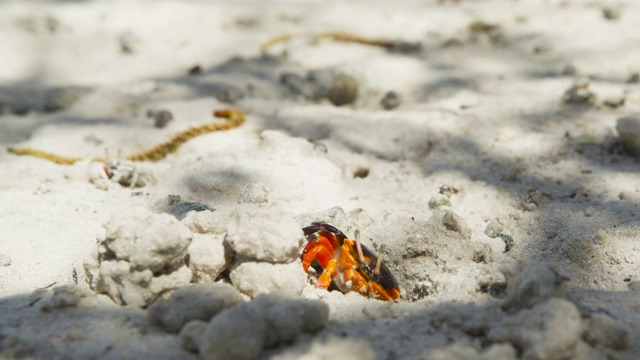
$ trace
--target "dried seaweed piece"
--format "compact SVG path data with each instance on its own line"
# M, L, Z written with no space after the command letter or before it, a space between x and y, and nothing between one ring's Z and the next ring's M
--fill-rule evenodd
M169 154L174 152L184 143L198 136L213 132L229 130L240 126L245 120L244 113L240 108L215 111L214 116L220 118L225 118L228 120L223 123L215 122L192 127L182 132L176 134L168 141L145 151L125 157L126 160L137 162L140 161L159 161ZM63 165L71 165L83 158L65 157L51 153L29 148L20 148L8 147L7 151L12 154L33 156ZM104 158L95 158L91 160L103 162L107 160Z
M407 53L417 52L421 47L421 43L414 43L396 40L376 39L367 38L344 32L325 32L310 35L314 40L327 39L339 42L354 43L385 48L389 51ZM268 49L277 44L289 42L294 38L294 35L286 34L271 39L261 45L261 52L265 53Z
M51 153L29 148L18 148L8 147L7 150L10 153L17 155L27 155L36 157L51 161L57 164L64 165L70 165L82 159L80 158L74 158L61 156Z
M293 35L282 35L273 38L269 40L261 45L260 49L262 53L265 53L268 49L277 44L288 42L293 38Z
M183 144L189 140L201 135L213 132L229 130L240 126L245 120L243 111L239 109L227 109L214 112L214 116L221 118L226 118L228 122L222 123L209 123L198 126L192 127L182 132L176 134L168 141L148 150L126 157L127 160L134 161L159 161L169 154L174 152Z
M327 38L338 42L355 43L366 45L382 47L386 49L391 49L396 42L394 41L379 39L370 39L366 38L356 35L348 33L342 32L326 32L324 33L316 34L315 37L319 39Z

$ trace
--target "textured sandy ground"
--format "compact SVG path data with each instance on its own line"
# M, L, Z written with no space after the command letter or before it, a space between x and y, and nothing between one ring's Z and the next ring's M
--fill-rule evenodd
M199 353L183 349L185 339L150 321L146 309L126 296L113 300L91 282L91 266L98 261L97 249L123 213L127 219L165 212L168 194L215 208L183 220L193 245L205 237L222 249L231 228L259 250L243 258L236 243L213 277L188 275L187 282L229 282L244 293L244 299L277 289L328 305L328 322L322 330L275 343L258 352L264 358L321 358L322 353L345 358L527 358L640 358L639 225L640 177L637 159L624 150L615 128L617 118L640 111L640 85L629 80L639 71L640 6L636 3L491 1L372 3L361 2L237 4L196 1L130 1L40 2L2 1L0 11L0 145L32 148L85 159L73 165L59 165L37 158L0 153L0 355L10 358L196 358ZM359 227L367 247L387 246L387 265L401 284L402 301L389 303L314 289L288 250L303 243L295 229L316 220L331 222L350 236ZM89 182L87 171L91 157L134 153L164 141L174 133L212 120L211 111L234 106L244 109L247 122L237 129L197 137L160 162L137 164L137 170L152 174L157 183L134 189L111 184L106 191ZM323 97L312 99L282 81L285 74L295 74L305 82L310 71L349 74L358 84L357 100L339 108ZM420 43L418 51L395 52L372 46L315 39L304 35L338 30L368 37ZM170 110L174 119L162 130L154 127L147 110ZM261 55L260 44L283 33L302 35ZM564 92L576 83L588 82L587 96L570 103ZM288 254L281 259L262 244L281 232L287 243L272 245ZM379 104L389 90L399 94L400 106L388 111ZM63 285L73 285L70 304L52 291ZM506 253L503 239L486 235L497 231L513 237L514 247ZM184 225L166 215L157 227ZM200 356L214 358L216 351L200 345ZM145 227L124 221L133 233ZM198 75L187 73L196 64L203 69ZM270 307L257 302L258 313Z

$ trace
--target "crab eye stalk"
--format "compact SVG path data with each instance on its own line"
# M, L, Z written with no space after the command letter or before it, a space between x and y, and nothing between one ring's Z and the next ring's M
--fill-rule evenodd
M376 264L374 271L374 274L379 275L380 275L380 269L382 265L382 260L384 252L384 251L386 248L385 244L381 244L379 250L379 252Z
M361 230L357 229L355 231L355 237L357 250L360 262L363 263L365 263L365 258L362 249L360 238L360 231Z

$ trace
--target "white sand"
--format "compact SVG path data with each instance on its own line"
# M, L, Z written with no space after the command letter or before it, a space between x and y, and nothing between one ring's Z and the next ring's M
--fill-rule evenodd
M219 3L199 1L13 1L0 2L0 145L32 148L85 159L73 165L57 165L41 159L0 152L0 307L0 356L60 358L188 358L197 356L181 349L179 338L148 322L145 311L115 304L107 297L90 292L79 306L43 313L37 300L48 289L75 284L88 289L84 263L96 261L97 243L105 239L105 226L113 215L139 207L158 212L169 194L216 208L207 235L222 241L231 213L259 208L268 214L247 227L257 232L280 228L261 219L295 218L303 224L318 219L333 223L349 235L360 227L366 247L388 246L387 264L402 286L403 301L385 304L350 293L324 292L305 283L300 296L324 301L331 309L325 329L262 353L263 358L318 358L323 349L347 358L514 358L640 358L640 299L638 286L640 167L633 156L621 151L615 128L616 118L640 111L640 85L626 83L639 70L640 5L630 1L609 5L621 15L612 21L603 17L604 2L485 1L381 3L355 2ZM174 133L211 120L211 111L232 106L242 107L248 120L238 129L197 137L160 162L140 164L138 170L152 173L158 183L135 190L112 184L106 192L95 187L86 176L90 157L134 153L164 141ZM294 94L279 82L282 74L327 69L350 74L360 83L356 103L336 108L327 100L313 101ZM505 284L529 262L547 263L568 280L567 300L544 299L530 310L515 292L503 300ZM422 43L420 52L395 54L380 48L299 37L271 49L268 56L260 55L260 44L281 34L308 34L341 30L367 37ZM442 214L428 205L444 185L455 189L446 208L463 218L471 233L443 229ZM577 78L587 79L596 98L593 106L563 104L562 96ZM55 112L43 111L53 90L68 87L82 96ZM305 274L286 263L281 285L267 273L261 286L285 288ZM156 130L146 111L168 109L175 117L166 127ZM503 240L485 235L487 225L499 225L516 243L506 254ZM379 102L389 90L400 94L400 107L384 111ZM468 25L477 19L500 27L487 33L471 33ZM220 91L242 95L233 106L223 102ZM606 107L604 100L624 97L623 107ZM187 75L193 65L201 65L202 75ZM518 281L541 279L533 270ZM229 270L248 259L228 259ZM129 43L132 53L122 53L122 41ZM330 212L340 206L346 214ZM497 293L485 289L495 283Z

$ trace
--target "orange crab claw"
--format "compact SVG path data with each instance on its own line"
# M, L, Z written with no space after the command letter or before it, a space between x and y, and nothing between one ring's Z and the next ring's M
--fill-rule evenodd
M328 265L329 261L333 258L334 251L330 242L327 238L323 237L319 237L315 240L311 240L306 246L301 257L303 268L307 273L309 267L314 260L317 260L320 265L325 269Z

